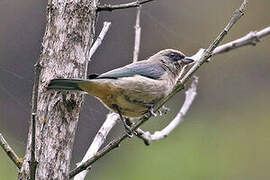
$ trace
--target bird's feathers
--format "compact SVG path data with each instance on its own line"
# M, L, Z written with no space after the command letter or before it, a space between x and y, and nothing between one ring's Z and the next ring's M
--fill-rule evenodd
M83 82L83 80L77 79L54 79L52 80L51 80L47 88L48 89L55 89L72 90L83 90L78 86L80 82Z
M145 62L139 62L128 65L121 68L118 68L102 74L96 77L98 79L108 78L109 79L116 79L126 77L132 77L136 75L138 75L149 78L154 79L158 79L163 75L165 71L161 64L149 62L149 63Z

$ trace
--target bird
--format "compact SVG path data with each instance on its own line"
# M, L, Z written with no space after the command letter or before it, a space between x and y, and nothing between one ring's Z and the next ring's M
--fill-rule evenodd
M166 49L158 52L147 59L135 62L119 68L117 68L99 75L97 74L90 74L87 79L62 79L64 78L52 79L49 83L47 89L50 90L71 90L83 91L97 98L110 110L119 114L120 118L123 122L126 129L130 129L123 118L137 117L137 118L142 116L149 112L151 115L155 115L153 111L154 106L162 99L168 95L173 89L178 79L182 69L187 65L193 63L193 59L184 55L181 51L172 49Z

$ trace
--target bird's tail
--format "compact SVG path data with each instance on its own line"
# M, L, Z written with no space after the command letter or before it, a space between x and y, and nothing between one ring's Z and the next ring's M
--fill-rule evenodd
M75 79L55 79L51 80L47 88L48 89L69 90L76 90L83 91L79 86L79 84L83 82L83 80Z

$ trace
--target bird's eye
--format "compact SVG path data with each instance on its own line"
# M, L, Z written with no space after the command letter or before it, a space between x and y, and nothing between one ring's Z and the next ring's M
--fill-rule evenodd
M177 61L181 59L181 55L177 53L173 52L171 52L166 55L168 57L173 61Z
M169 57L173 58L177 56L177 54L172 52L173 53L169 53Z
M170 52L165 55L166 56L172 61L178 61L182 59L183 58L185 57L179 53L175 52Z

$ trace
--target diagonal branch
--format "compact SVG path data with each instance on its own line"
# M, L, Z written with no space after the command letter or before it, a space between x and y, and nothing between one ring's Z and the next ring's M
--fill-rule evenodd
M136 1L129 3L122 4L116 5L112 5L108 4L97 6L97 12L102 11L111 11L119 9L124 9L137 7L143 4L153 1L154 0L142 0L140 1Z
M111 25L111 22L106 22L106 20L103 24L103 27L99 35L91 48L89 52L89 60L90 62L91 58L96 51L99 46L101 45L103 40L109 29Z
M37 110L38 92L39 83L40 77L40 73L42 68L40 64L40 60L39 59L35 65L35 75L33 88L32 92L31 117L31 144L30 149L31 147L30 160L28 163L29 163L30 171L30 179L33 180L35 179L36 170L38 162L37 163L36 156L36 128Z
M119 115L115 113L109 113L105 121L99 130L94 139L92 143L84 156L83 160L77 165L78 167L85 162L90 158L95 157L98 151L102 145L105 141L107 136L110 131L115 125L119 118ZM83 180L87 174L89 168L85 169L87 170L84 170L78 174L74 177L74 180Z
M0 145L6 153L10 159L11 159L18 168L19 169L21 168L22 164L22 162L15 152L10 146L4 138L0 132Z
M133 62L137 62L138 60L140 46L141 34L140 18L141 10L141 6L140 4L137 8L136 23L134 27L135 29L135 34L134 45L133 58Z
M215 42L211 43L208 49L202 53L202 55L199 59L188 72L180 81L177 85L176 87L170 95L162 100L161 101L155 108L154 111L155 112L161 107L172 97L178 92L184 88L184 85L201 65L205 63L211 56L213 51L218 45L222 40L234 24L243 16L245 8L247 4L247 0L244 0L242 4L239 9L235 11L227 26L225 28L218 36L214 41ZM69 178L73 177L77 174L86 169L90 166L96 161L112 150L118 147L121 142L129 136L126 134L124 134L117 139L116 139L111 142L97 153L94 157L89 158L86 162L82 164L78 167L72 170L69 174ZM141 117L138 123L130 129L135 130L144 123L152 116L149 115L148 115Z
M213 42L210 44L207 50L205 50L195 63L184 76L182 79L178 80L178 82L173 91L166 97L162 100L156 105L155 110L156 111L160 108L170 99L176 94L183 89L184 89L184 85L192 76L204 63L208 61L208 60L211 56L213 51L228 33L229 31L244 14L245 9L247 5L248 0L244 0L239 9L236 10L233 14L231 18L226 26Z
M188 80L200 67L202 65L211 57L212 53L214 50L219 44L227 34L229 31L237 22L244 14L248 1L246 0L244 0L239 9L236 10L233 14L228 24L218 36L210 45L204 52L201 57L192 67L187 73L180 81L180 86L183 86Z

